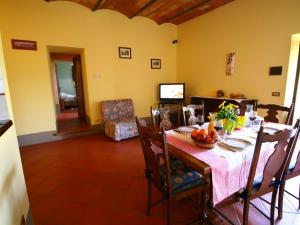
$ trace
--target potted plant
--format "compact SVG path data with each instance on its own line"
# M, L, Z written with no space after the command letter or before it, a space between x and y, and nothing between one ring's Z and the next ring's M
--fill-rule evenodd
M217 119L219 120L223 120L223 127L224 131L230 134L235 129L237 120L238 118L237 112L239 108L238 106L231 103L225 105L226 101L224 101L218 106L219 110L217 113Z

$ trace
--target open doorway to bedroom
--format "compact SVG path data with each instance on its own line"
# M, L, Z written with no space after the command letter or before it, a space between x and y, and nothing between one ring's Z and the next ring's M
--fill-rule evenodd
M60 53L52 52L50 53L52 72L53 88L55 100L57 120L56 119L57 131L58 135L68 134L76 132L87 131L90 127L86 120L85 107L84 95L83 82L82 75L81 58L80 54Z

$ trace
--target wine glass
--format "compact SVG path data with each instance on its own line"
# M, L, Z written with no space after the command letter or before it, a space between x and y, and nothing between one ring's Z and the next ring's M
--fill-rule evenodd
M251 127L254 127L254 120L256 119L257 115L257 111L254 111L252 110L249 115L249 119L251 120Z
M251 126L252 122L250 121L250 117L252 113L253 115L253 105L247 104L246 107L245 115L246 119L246 126L249 127Z
M215 119L214 123L214 127L216 130L218 132L223 129L223 120L219 119Z

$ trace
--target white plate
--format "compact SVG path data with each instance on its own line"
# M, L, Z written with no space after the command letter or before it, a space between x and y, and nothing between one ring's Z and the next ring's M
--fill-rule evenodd
M182 127L178 127L177 130L185 133L190 133L197 128L190 127L184 126Z
M263 131L265 133L269 134L273 134L279 131L280 131L280 129L272 127L264 126Z
M222 146L230 150L237 151L245 149L245 148L251 144L249 141L238 138L233 138L229 137L225 139L227 140L220 140L218 143Z

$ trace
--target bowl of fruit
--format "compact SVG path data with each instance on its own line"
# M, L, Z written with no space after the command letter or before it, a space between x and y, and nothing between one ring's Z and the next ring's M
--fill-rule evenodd
M210 149L214 148L216 144L218 137L217 131L214 129L212 129L208 131L207 130L203 128L204 129L196 130L192 131L191 136L191 137L197 145L203 148Z

